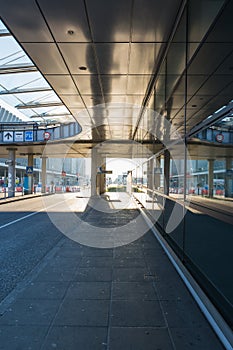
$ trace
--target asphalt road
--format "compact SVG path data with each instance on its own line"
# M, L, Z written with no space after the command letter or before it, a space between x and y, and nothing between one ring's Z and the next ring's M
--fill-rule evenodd
M47 209L60 212L63 204L67 198L61 195L54 195L46 198L46 202L40 197L5 204L0 206L0 302L7 296L26 275L32 271L35 267L43 258L59 241L63 236L57 228L51 222L47 213Z

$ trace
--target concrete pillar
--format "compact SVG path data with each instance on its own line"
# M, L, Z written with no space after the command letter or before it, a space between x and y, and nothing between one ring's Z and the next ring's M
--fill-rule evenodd
M161 158L159 157L157 157L154 166L154 189L156 189L157 190L160 186L160 180L161 172L160 174L161 164Z
M105 173L101 173L100 175L99 173L99 179L100 177L99 184L99 190L100 194L102 194L106 192L106 175ZM103 172L106 171L106 158L105 158L100 155L99 159L100 161L100 165Z
M127 176L127 186L126 190L128 194L129 193L131 196L132 192L132 171L128 171Z
M208 196L209 198L213 198L214 180L213 182L214 178L214 159L209 159L208 162Z
M91 171L91 194L92 196L99 195L105 192L106 190L106 174L101 172L100 170L105 171L106 169L106 158L101 155L98 150L98 148L94 148L93 150L92 148Z
M153 190L154 176L154 160L153 158L151 159L147 162L147 185L148 189Z
M32 194L33 192L33 172L32 174L28 174L28 194ZM34 157L33 153L29 153L28 156L28 167L32 167L33 169L33 155Z
M14 148L9 148L8 151L9 151L8 156L8 197L14 197L15 195L15 166L16 150L18 149Z
M167 150L165 150L164 155L164 193L165 195L169 195L170 178L170 152Z
M41 157L42 162L42 166L41 181L42 186L41 189L41 193L46 193L46 172L47 168L46 170L47 157Z
M233 177L232 162L232 158L226 158L226 168L225 185L225 197L228 198L233 198Z
M94 147L91 151L91 196L93 196L97 195L97 188L96 184L97 176L97 149L95 148Z

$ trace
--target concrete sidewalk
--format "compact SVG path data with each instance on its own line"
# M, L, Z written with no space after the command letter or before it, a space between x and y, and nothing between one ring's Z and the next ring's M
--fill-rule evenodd
M65 237L60 241L16 291L1 304L0 331L1 350L53 350L106 350L176 350L223 350L222 346L152 233L148 232L140 238L128 244L113 248L98 248L82 245ZM128 230L128 222L134 223L139 212L133 207L117 210L118 199L111 198L108 204L109 212L99 211L94 206L85 216L85 222L94 227L97 233L104 229L112 233L118 224L122 231Z

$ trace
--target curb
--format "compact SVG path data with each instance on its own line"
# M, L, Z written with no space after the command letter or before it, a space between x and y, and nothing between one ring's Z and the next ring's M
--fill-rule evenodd
M4 198L0 199L0 205L9 204L7 203L15 202L23 200L35 198L40 197L52 195L56 194L54 193L47 193L45 194L40 194L36 195L36 194L20 196L16 197L8 198Z

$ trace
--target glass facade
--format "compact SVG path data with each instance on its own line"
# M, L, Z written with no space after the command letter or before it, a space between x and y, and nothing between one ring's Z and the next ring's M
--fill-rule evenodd
M232 316L233 290L231 278L233 235L232 217L233 195L233 130L232 99L233 91L232 84L227 85L232 78L232 69L224 72L217 58L221 53L224 60L231 55L232 45L225 45L228 37L226 28L230 26L229 17L223 15L227 10L223 1L188 1L170 44L155 83L155 89L149 105L155 112L154 140L159 140L163 145L163 149L133 170L133 179L139 190L135 195L143 204L164 236L230 324L233 324ZM213 60L206 62L203 58L207 50L213 50ZM149 123L146 113L140 125L141 129ZM137 141L143 140L141 131L139 127L137 134ZM216 96L212 96L213 90Z

